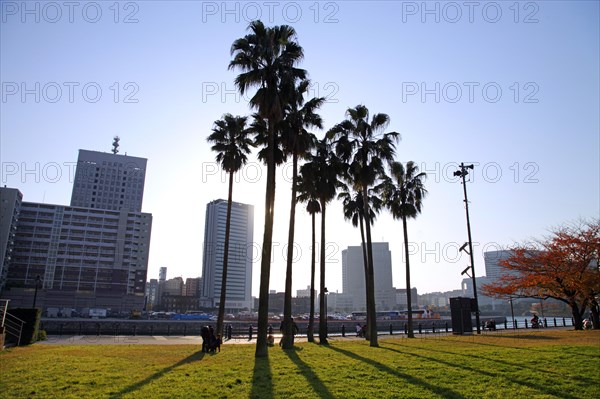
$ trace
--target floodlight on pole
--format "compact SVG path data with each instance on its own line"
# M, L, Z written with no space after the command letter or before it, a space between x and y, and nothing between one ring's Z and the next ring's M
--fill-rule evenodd
M461 275L467 274L467 276L471 277L468 273L468 272L471 267L472 266L467 266L461 273Z
M466 215L468 238L468 252L465 250L467 242L460 248L469 254L471 263L470 267L471 269L471 276L473 284L473 291L476 320L477 335L481 333L480 326L480 321L475 274L471 232L469 215L468 202L465 177L468 173L468 169L474 169L474 164L466 165L462 162L460 165L460 170L454 172L453 175L456 176L461 177L463 186Z
M466 242L459 248L459 252L461 251L465 251L468 255L469 253L469 252L465 250L468 244L468 242Z

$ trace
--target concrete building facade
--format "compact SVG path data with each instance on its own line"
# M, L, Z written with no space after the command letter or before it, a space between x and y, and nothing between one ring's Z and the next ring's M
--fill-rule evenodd
M35 279L39 275L42 282L40 295L45 307L70 306L74 308L96 307L117 308L129 307L141 310L144 305L146 273L148 261L152 218L151 214L130 212L126 210L116 211L22 202L13 251L13 255L8 272L4 296L16 301L31 294L25 292L35 288Z
M375 301L377 310L392 310L396 308L396 292L393 286L392 277L392 267L391 254L388 243L383 242L372 244L373 250ZM366 310L366 301L364 261L362 246L351 246L342 251L342 267L343 293L353 296L353 310L359 311Z
M11 299L10 307L31 306L31 298L37 293L37 306L43 308L72 308L78 311L90 308L104 308L113 312L127 312L133 310L143 310L146 304L145 291L152 223L152 214L141 212L146 164L146 159L84 150L80 150L70 206L25 202L21 202L15 229L12 234L12 246L2 298ZM2 218L8 220L15 211L1 206ZM2 188L3 198L9 198L10 189ZM7 251L3 252L5 260Z

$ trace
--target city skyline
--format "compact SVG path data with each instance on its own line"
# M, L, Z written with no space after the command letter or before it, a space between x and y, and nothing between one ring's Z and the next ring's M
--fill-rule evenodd
M453 174L461 162L474 164L467 183L477 277L485 274L483 253L544 236L550 228L582 218L600 217L599 92L600 27L598 2L453 3L392 2L355 2L296 3L147 2L89 3L89 7L62 7L60 17L38 3L28 14L18 2L3 2L0 29L0 64L2 87L0 134L1 185L19 189L29 203L69 204L75 174L73 155L79 148L110 152L113 136L120 136L120 153L148 158L142 210L154 214L148 276L157 276L160 267L167 266L171 276L201 276L204 204L227 194L227 175L220 171L206 138L222 114L251 115L247 95L239 95L233 82L238 73L228 70L231 43L246 34L249 21L260 14L266 25L291 24L306 55L299 67L306 69L313 84L309 94L328 98L321 109L325 130L314 132L322 138L326 130L343 120L345 109L364 103L373 113L386 112L392 119L388 130L401 132L396 158L403 162L413 160L428 176L422 215L408 223L411 258L411 282L421 292L459 290L469 257L457 250L468 240L461 183ZM342 291L341 250L360 243L360 232L344 219L339 200L327 209L327 287L331 292ZM271 289L283 292L290 195L291 163L278 168ZM256 254L263 235L265 171L253 152L233 188L233 200L254 205ZM383 211L374 223L372 240L390 242L395 288L405 288L402 224ZM311 222L303 204L297 205L293 292L309 284ZM258 296L258 258L254 264L252 295ZM345 61L357 51L365 56Z

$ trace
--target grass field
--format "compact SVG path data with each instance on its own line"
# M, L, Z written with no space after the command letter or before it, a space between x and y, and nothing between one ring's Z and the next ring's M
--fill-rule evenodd
M277 346L270 348L269 358L254 359L254 345L223 345L221 353L203 355L195 345L37 345L6 350L0 354L0 398L286 398L565 398L600 398L600 331L536 331L512 334L473 336L449 336L442 338L409 339L405 338L381 338L379 348L372 348L363 340L331 341L329 346L299 343L293 351L283 351Z

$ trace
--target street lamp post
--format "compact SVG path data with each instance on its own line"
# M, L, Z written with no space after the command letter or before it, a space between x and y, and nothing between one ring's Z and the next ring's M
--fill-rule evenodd
M323 291L324 293L325 312L325 322L324 320L326 327L326 338L328 335L328 326L327 322L328 318L328 305L327 301L328 297L328 289L325 287Z
M458 176L462 178L462 182L464 191L464 200L465 204L467 225L468 237L469 253L471 264L471 276L473 284L473 291L475 307L476 320L476 324L477 334L481 334L480 327L480 322L478 302L476 283L474 264L474 260L472 244L472 239L470 225L468 202L466 185L465 181L465 177L468 173L467 169L472 169L474 168L473 164L469 165L465 165L464 163L460 163L460 170L454 172L454 176Z
M35 289L34 293L32 309L33 307L35 310L36 305L38 289L40 288L41 277L38 274L35 279Z

